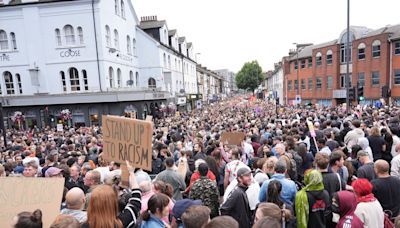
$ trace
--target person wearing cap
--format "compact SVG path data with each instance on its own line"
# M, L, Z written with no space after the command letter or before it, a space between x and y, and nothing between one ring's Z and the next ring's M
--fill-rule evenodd
M172 214L173 216L171 226L173 228L182 228L184 227L181 218L183 214L189 207L197 205L202 205L202 201L200 200L183 199L175 202L175 204L172 210Z
M45 177L56 178L62 178L63 176L63 170L56 167L50 167L50 169L49 167L45 173Z
M371 161L369 157L369 153L363 150L362 150L357 153L357 157L360 162L362 165L357 171L357 178L365 178L369 180L370 181L376 178L376 175L374 169L374 165L373 161Z
M246 192L252 181L251 170L247 167L242 167L237 172L237 178L238 184L227 199L221 206L220 210L222 215L228 215L234 218L239 224L240 228L251 228L251 220L252 214L250 209L249 202Z

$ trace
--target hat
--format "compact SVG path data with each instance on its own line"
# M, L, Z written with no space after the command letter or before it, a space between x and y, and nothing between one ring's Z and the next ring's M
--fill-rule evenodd
M357 158L362 157L368 156L369 158L369 156L368 152L364 151L365 150L360 150L359 152L358 150L357 157Z
M200 200L183 199L175 202L175 204L172 210L172 215L179 221L182 215L189 207L197 205L202 205L202 201Z
M47 169L45 173L45 177L51 177L59 174L64 170L55 167L51 167Z
M237 177L245 176L251 174L251 170L247 167L244 167L240 168L237 172Z

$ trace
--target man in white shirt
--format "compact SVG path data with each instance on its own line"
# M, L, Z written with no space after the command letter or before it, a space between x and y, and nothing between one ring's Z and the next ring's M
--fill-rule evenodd
M396 154L396 156L394 156L391 162L391 176L392 176L400 178L400 144L397 144L395 148Z

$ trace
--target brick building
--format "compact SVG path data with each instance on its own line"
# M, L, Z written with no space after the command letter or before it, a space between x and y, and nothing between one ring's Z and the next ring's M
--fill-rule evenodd
M290 52L288 57L283 57L284 81L284 93L286 96L286 103L293 105L297 94L301 97L303 104L312 103L317 103L323 105L334 105L344 103L346 96L345 83L346 69L346 54L345 49L347 38L347 30L344 30L337 39L322 44L306 46ZM391 91L391 101L396 102L400 101L400 25L388 26L376 30L372 30L365 27L360 27L352 26L350 29L350 64L349 68L351 87L363 87L365 100L359 102L362 104L372 104L376 101L382 98L382 86L388 86Z

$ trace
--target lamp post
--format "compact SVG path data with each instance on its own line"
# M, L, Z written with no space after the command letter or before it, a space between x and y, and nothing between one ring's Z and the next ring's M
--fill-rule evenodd
M349 94L350 86L349 73L350 55L350 0L347 0L347 32L346 37L347 35L345 54L346 52L346 74L345 78L346 98L346 111L348 115L350 112L350 99Z

